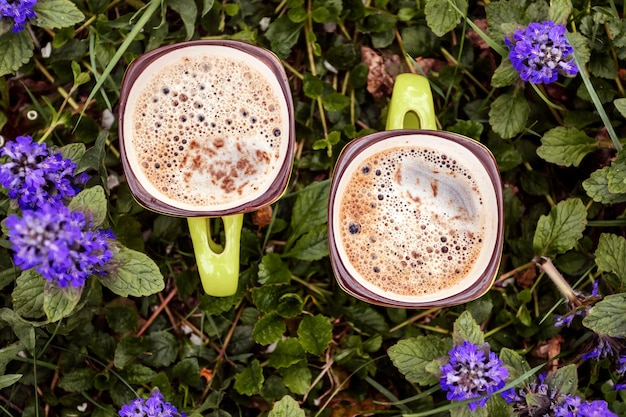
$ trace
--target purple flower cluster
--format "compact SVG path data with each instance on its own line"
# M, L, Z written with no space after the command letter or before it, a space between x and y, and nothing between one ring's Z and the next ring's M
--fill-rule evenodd
M562 394L550 388L546 381L546 374L540 374L538 380L529 384L524 388L517 390L514 388L509 389L501 394L507 403L512 405L515 412L519 417L536 416L575 417L617 417L617 415L610 411L606 402L601 400L584 402L580 397L566 394Z
M449 362L440 368L442 375L440 379L440 384L443 390L447 391L447 399L461 401L474 398L479 399L468 404L470 410L474 411L477 407L484 407L490 395L505 386L505 380L508 376L508 371L494 352L490 351L489 345L485 343L479 346L468 341L464 341L462 345L454 347L449 353Z
M36 17L36 13L32 8L37 4L37 0L0 0L0 17L6 17L12 19L14 23L12 30L15 33L19 32L24 29L24 26L27 20Z
M554 408L554 417L617 417L617 415L609 410L607 402L600 400L583 402L580 397L574 396L567 396L563 404L559 405Z
M509 58L513 66L520 74L522 80L537 84L544 83L548 84L557 80L559 74L567 76L574 76L579 72L573 58L569 57L575 52L566 37L566 27L548 20L541 23L533 22L524 30L516 30L512 40L505 36L505 43L510 49Z
M118 413L120 417L172 417L176 416L185 417L185 413L180 413L171 403L163 401L163 396L158 390L154 390L149 398L145 400L141 398L137 398L129 403L123 406Z
M21 209L32 209L45 205L57 205L62 204L63 200L73 197L79 190L78 185L84 183L87 179L87 175L80 175L75 178L73 173L77 165L70 159L63 159L60 153L50 153L45 144L33 143L31 136L18 136L14 142L9 142L0 151L0 156L8 157L8 160L0 165L0 184L8 190L9 198L16 199Z
M65 206L54 207L46 204L37 210L24 210L21 218L14 214L8 216L6 223L9 239L15 251L14 258L15 264L24 270L34 268L47 280L63 288L69 285L76 288L82 287L89 276L96 273L102 274L106 263L111 259L112 253L109 248L109 239L114 237L110 231L92 230L91 221L81 212L73 212Z
M23 270L35 268L38 273L50 282L63 288L70 286L76 288L84 286L86 279L94 274L103 274L107 271L105 267L112 257L112 253L109 247L110 239L116 238L110 230L96 230L89 215L79 211L71 211L65 204L79 192L78 185L86 182L87 174L73 176L77 165L70 159L64 159L60 153L51 153L45 144L35 143L30 136L18 136L15 141L7 143L0 151L0 155L5 160L0 165L0 185L8 189L8 196L16 201L22 212L20 216L12 214L7 217L5 224L8 230L8 237L14 251L14 263Z

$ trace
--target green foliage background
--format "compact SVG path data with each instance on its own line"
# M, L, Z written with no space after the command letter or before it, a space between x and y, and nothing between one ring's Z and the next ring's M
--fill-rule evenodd
M0 131L5 142L21 134L44 139L74 159L93 176L76 207L88 207L117 235L125 255L149 270L135 269L114 281L122 286L110 287L93 278L80 294L60 295L44 288L44 281L31 271L22 272L12 265L10 245L4 234L0 242L0 410L11 416L109 416L137 395L158 387L167 399L191 416L345 416L370 410L393 415L467 415L466 407L451 409L438 387L437 368L457 338L485 339L522 380L539 371L554 371L553 383L591 399L605 399L616 414L626 415L622 394L612 390L613 376L608 363L580 360L595 332L620 338L626 335L626 241L623 236L626 195L626 158L621 151L625 128L626 26L624 1L430 0L302 0L260 1L166 0L162 1L40 0L29 29L14 35L5 21L0 26ZM143 210L131 196L120 165L116 125L105 122L116 114L123 71L135 57L158 46L193 39L237 39L273 50L286 67L296 108L297 153L288 192L272 206L271 222L259 226L250 213L244 219L239 290L233 297L217 298L203 295L185 221ZM466 135L487 145L497 160L505 188L505 245L500 273L492 291L467 305L418 311L377 307L356 300L337 287L328 256L327 205L329 182L337 156L347 143L364 134L384 129L393 78L404 71L425 74L431 83L439 128ZM504 36L529 23L550 19L567 26L581 71L579 75L544 87L522 83L506 58ZM537 256L549 257L573 287L588 294L595 279L606 297L569 328L554 327L555 316L569 312L560 292L534 262ZM509 417L513 412L500 400L493 400L480 414ZM0 195L0 217L12 211L5 194ZM149 277L132 292L136 277Z

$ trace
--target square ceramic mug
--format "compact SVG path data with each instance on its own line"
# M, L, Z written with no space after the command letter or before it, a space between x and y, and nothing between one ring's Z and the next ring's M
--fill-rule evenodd
M477 141L460 135L436 130L435 117L432 95L427 79L414 74L403 74L397 78L390 103L387 130L355 139L344 148L338 159L332 180L329 203L329 242L331 262L337 281L346 292L366 302L392 307L423 308L461 304L480 297L491 287L499 268L503 243L503 205L502 186L496 161L488 149Z

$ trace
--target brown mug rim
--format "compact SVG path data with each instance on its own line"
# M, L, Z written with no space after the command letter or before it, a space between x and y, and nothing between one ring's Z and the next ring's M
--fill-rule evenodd
M502 183L497 164L491 152L481 143L461 135L445 131L403 129L383 131L370 134L354 140L344 147L337 160L331 183L328 205L328 235L329 249L332 268L337 281L343 290L356 298L366 302L387 307L404 308L421 308L444 307L465 303L480 297L490 289L494 281L500 266L504 239L504 211ZM374 144L387 139L413 135L423 135L434 136L457 143L466 148L476 156L485 169L492 181L496 196L497 212L499 220L497 234L489 265L470 287L460 292L438 300L419 302L400 301L391 299L375 293L361 285L357 280L353 278L346 268L335 243L334 204L337 197L337 188L341 178L354 158L365 149Z
M277 56L268 50L258 46L241 41L225 40L196 40L177 43L160 47L140 55L128 66L123 77L120 93L118 117L118 135L120 143L120 155L123 167L130 190L139 204L146 208L159 213L175 216L186 217L217 217L253 211L273 203L280 198L286 188L291 175L295 144L295 116L293 100L286 73ZM209 47L218 46L232 48L251 55L269 67L276 76L287 105L289 130L287 147L283 162L268 190L257 198L227 209L215 210L192 210L173 206L162 201L155 197L146 190L138 179L128 159L125 146L124 131L124 114L127 107L129 92L138 76L157 59L171 51L194 46L205 46Z

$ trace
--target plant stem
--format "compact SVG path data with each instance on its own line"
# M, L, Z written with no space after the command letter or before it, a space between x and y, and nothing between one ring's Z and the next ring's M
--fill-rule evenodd
M545 273L553 282L559 290L568 301L569 304L573 306L578 306L581 304L573 289L554 265L550 258L543 256L537 260L537 264L541 271Z

